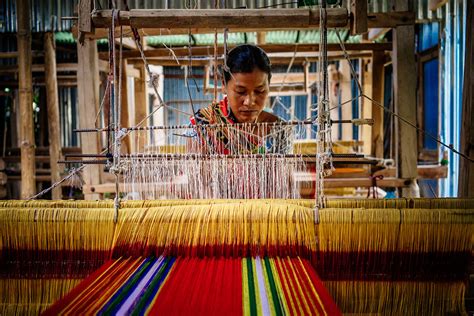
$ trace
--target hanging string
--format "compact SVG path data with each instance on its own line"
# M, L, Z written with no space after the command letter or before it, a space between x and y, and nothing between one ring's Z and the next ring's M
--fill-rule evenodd
M192 71L192 38L191 29L189 29L188 32L188 56L189 58L187 67L185 67L185 78L186 86L193 114L193 117L197 113L194 107L194 105L189 85L189 76L193 76Z
M146 154L135 154L123 158L124 175L123 179L124 187L128 199L175 198L295 198L299 196L299 185L294 179L294 175L304 171L306 163L303 154L291 153L294 140L302 138L303 122L294 124L262 123L246 123L232 125L226 124L199 125L199 127L181 126L163 127L159 129L162 139L166 139L166 145L148 149ZM193 132L198 133L196 137L182 137ZM202 114L207 115L207 109L202 109ZM220 142L223 137L226 142ZM273 170L269 175L268 170Z
M215 29L214 32L214 51L213 76L214 89L213 90L213 102L215 103L219 102L217 101L218 93L218 66L218 36L217 29Z
M396 113L392 111L391 110L380 103L376 101L370 97L364 94L362 94L362 98L363 97L370 101L377 106L381 108L385 111L391 115L396 117L403 122L408 125L427 136L441 145L447 148L456 154L463 158L472 163L474 163L474 159L473 159L454 148L452 144L447 144L443 142L436 137L431 134L423 129L412 123L403 117Z

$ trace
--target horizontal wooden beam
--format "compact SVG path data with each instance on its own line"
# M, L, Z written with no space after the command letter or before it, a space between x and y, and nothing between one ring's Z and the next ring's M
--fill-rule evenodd
M59 77L58 78L58 86L61 87L76 87L77 85L77 80L64 80ZM18 88L18 81L0 81L0 88L8 87L9 88ZM35 82L35 86L45 86L45 82L44 78L41 78L40 81L36 81L37 79L38 78L34 78Z
M126 69L126 73L127 77L132 77L138 79L140 78L140 71L131 64L128 64L127 62Z
M57 72L73 72L77 71L77 64L75 63L58 63L57 66ZM17 73L18 71L18 66L16 65L6 65L4 66L0 66L0 74ZM32 72L44 72L44 64L33 64L32 67Z
M136 44L134 40L132 38L128 37L122 37L122 46L125 48L133 50L137 50L138 49ZM116 38L115 39L115 43L118 45L120 45L120 35Z
M372 187L372 180L369 178L326 178L324 181L324 188L360 187ZM104 184L92 185L83 185L83 194L98 193L104 193L115 192L115 183L102 183ZM387 179L377 180L377 187L402 187L406 186L405 180L396 178L385 178ZM124 184L120 182L119 187L119 191L124 193ZM142 186L138 185L135 187L139 188Z
M407 11L399 11L397 12L375 13L371 13L367 15L367 24L368 28L394 28L398 26L415 24L415 12Z
M268 44L259 46L267 53L278 53L311 52L319 52L320 47L319 44L301 44L297 45L291 44ZM186 47L178 47L171 50L167 48L161 48L151 49L144 51L145 57L170 57L174 55L178 57L189 57L189 49ZM343 45L347 51L388 51L392 50L392 43L347 43ZM211 46L199 46L191 48L192 56L210 56L214 54L214 48ZM122 58L139 58L141 56L139 51L122 51ZM328 51L339 52L342 50L339 44L328 44L327 48ZM99 58L104 59L108 59L109 55L107 51L99 53ZM218 46L218 54L220 55L224 53L224 46ZM229 49L235 46L236 45L229 45Z
M348 179L340 178L325 178L324 181L324 188L332 188L355 187L372 187L373 185L372 179L368 178L346 178ZM398 178L385 178L377 181L376 182L377 187L405 187L409 185L409 181L408 183L407 180Z
M18 52L14 51L10 51L12 52L0 52L0 59L9 58L17 58L18 56ZM44 56L44 52L38 51L32 51L32 55L33 57L37 57Z
M367 23L369 28L392 28L398 25L407 25L415 23L415 14L412 12L390 12L386 13L369 13ZM172 28L171 26L163 25L138 30L141 37L142 36L169 35L187 34L190 30L192 34L206 34L214 32L214 28L202 27L178 28ZM217 25L218 30L222 30L223 26L227 28L229 32L254 32L257 30L260 32L275 30L297 30L300 28L287 26L282 23L276 27L268 28L263 25L260 25L251 27L245 22L235 28L225 24ZM87 36L95 39L106 38L108 35L108 31L105 27L111 27L110 23L101 28L96 28L93 33L87 35ZM123 29L123 35L131 37L132 32L129 25L125 25ZM72 30L73 34L77 39L77 26L73 26ZM120 36L119 29L117 28L115 34L116 37ZM349 22L347 24L344 28L349 28ZM299 11L304 9L295 9ZM273 11L273 9L268 11ZM108 19L110 22L110 17Z
M76 75L70 76L72 75L58 75L57 78L58 86L60 86L73 87L77 85ZM18 85L18 80L1 80L0 83L0 88L6 87L11 88L18 88L19 84ZM45 76L39 77L34 76L36 77L33 77L35 86L45 86Z
M175 66L189 65L190 63L188 58L182 57L179 58L179 65L175 59L171 57L150 57L146 59L149 64L163 66ZM293 57L277 57L269 56L272 65L288 65L292 61ZM372 56L372 52L353 52L349 51L348 54L350 59L367 58ZM317 62L319 59L316 57L296 57L293 61L294 64L300 64L307 62ZM191 62L193 66L204 66L209 65L210 61L209 59L193 59ZM328 60L331 61L343 60L345 57L342 53L332 56L328 56ZM130 58L132 59L127 59L128 63L133 64L141 64L144 62L139 58ZM218 63L222 64L223 60L218 58Z
M305 74L301 72L302 73L296 73L290 72L288 73L274 73L272 74L271 85L293 84L303 84L305 81ZM309 81L310 83L314 82L318 80L318 74L314 73L310 73L309 76Z
M255 29L266 28L278 29L283 27L302 28L312 28L319 27L320 21L320 11L311 9L272 9L268 10L254 9L198 9L194 10L180 9L134 9L129 11L120 11L116 25L129 25L139 28L153 28L160 27L184 29L195 28L231 28L235 29L246 28L253 28ZM347 9L343 8L329 8L327 11L327 23L328 27L347 27L349 19L349 15ZM106 28L111 27L112 15L112 10L95 10L92 14L92 20L95 28L101 27Z
M369 41L373 41L383 36L391 30L391 28L372 28L374 29L370 29L368 33L368 39Z
M447 166L437 165L418 165L417 168L418 179L434 179L447 178L448 170ZM389 167L378 171L374 173L374 176L395 177L397 168L393 167Z
M78 67L77 63L57 63L57 72L76 72ZM0 67L0 74L11 74L18 73L18 65L5 65ZM99 67L100 71L104 72L108 72L109 67L107 62L103 60L99 60ZM44 72L44 64L32 64L32 72Z
M429 0L428 6L429 10L434 11L448 3L448 0Z

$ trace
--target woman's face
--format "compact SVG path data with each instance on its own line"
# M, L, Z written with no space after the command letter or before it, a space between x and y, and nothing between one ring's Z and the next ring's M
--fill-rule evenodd
M257 121L258 117L263 110L268 96L269 90L268 74L257 68L250 73L234 73L231 79L227 82L226 89L229 104L234 115L239 123L252 123Z

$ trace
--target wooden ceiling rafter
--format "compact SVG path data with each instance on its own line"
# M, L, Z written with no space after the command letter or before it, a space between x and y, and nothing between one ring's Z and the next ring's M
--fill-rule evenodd
M312 52L317 53L319 50L319 44L265 44L259 46L268 53L294 53L295 51L303 53L308 52L306 53ZM344 44L346 51L392 51L392 43L347 43ZM153 49L149 48L144 53L147 58L158 57L166 57L170 56L170 48L157 48ZM191 48L193 56L207 56L214 55L213 46L196 46ZM189 57L189 49L186 47L173 47L172 50L177 57ZM122 51L122 58L140 58L141 56L139 51ZM329 52L341 52L342 50L339 44L328 44L327 48ZM106 61L108 58L108 52L100 52L98 57ZM223 54L224 50L224 46L219 46L217 54ZM236 45L229 45L229 48L231 48Z

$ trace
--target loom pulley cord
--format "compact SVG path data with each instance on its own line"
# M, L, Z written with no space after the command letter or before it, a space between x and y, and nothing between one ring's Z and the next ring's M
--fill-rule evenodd
M328 84L328 76L327 67L328 63L327 48L327 23L326 0L323 0L320 9L320 45L321 49L319 51L319 71L320 81L318 94L319 94L317 109L317 116L314 121L314 124L317 129L316 136L316 142L317 146L316 151L316 171L315 192L316 204L315 202L316 215L318 215L317 210L323 206L324 196L323 180L325 175L324 172L324 165L328 162L332 170L332 139L330 134L331 130L331 122L330 113L328 110L329 106L328 95L329 97Z
M122 26L120 26L120 36L119 61L118 70L117 67L117 58L115 46L115 24L119 19L119 12L113 5L111 26L112 48L113 82L111 88L112 96L110 100L114 105L113 125L114 131L114 139L112 159L112 163L109 168L109 172L114 175L115 179L114 217L114 223L117 223L118 219L118 214L120 206L119 178L120 170L120 160L121 144L122 138L126 136L122 130L120 125L121 113L121 105L122 59L122 41L123 35L122 30ZM117 85L119 89L116 89Z

